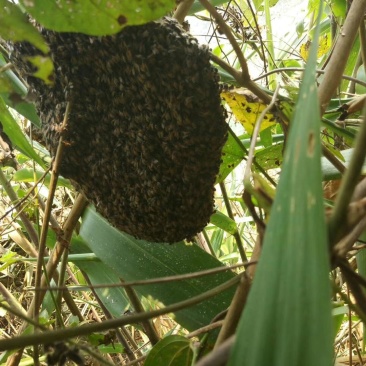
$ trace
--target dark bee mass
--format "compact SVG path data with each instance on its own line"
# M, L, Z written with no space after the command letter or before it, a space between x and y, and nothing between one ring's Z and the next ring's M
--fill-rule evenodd
M67 128L64 132L65 147L60 174L71 179L76 186L96 207L99 212L118 228L141 239L157 242L174 242L191 237L204 228L213 212L214 202L214 182L220 165L221 149L226 139L227 131L224 112L220 104L218 77L216 70L210 65L208 50L201 46L172 19L165 19L140 26L129 26L115 36L94 37L73 33L59 33L41 30L50 47L55 67L55 84L51 87L44 85L42 81L31 76L33 70L23 57L35 53L34 48L24 43L16 44L11 55L12 61L37 95L36 105L42 120L45 140L51 154L55 155L67 101L73 100Z

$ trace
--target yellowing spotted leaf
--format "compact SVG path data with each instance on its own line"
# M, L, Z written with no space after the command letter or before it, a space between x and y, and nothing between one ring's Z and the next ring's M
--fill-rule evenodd
M329 37L325 34L319 38L319 43L318 47L317 58L321 57L328 52L331 46L331 41ZM300 49L300 54L302 58L306 61L308 58L310 46L312 41L310 39L305 43L301 44Z
M254 127L257 119L266 106L261 100L248 90L242 89L233 89L221 93L222 98L225 100L238 121L242 124L247 132L251 135L253 132ZM261 125L260 131L262 131L276 123L275 116L271 113L266 113Z

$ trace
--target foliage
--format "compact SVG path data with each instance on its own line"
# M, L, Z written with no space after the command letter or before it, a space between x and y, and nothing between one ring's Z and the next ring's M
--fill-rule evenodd
M60 32L77 32L100 36L113 35L127 25L139 25L174 11L174 1L76 2L21 1L17 4L0 0L0 111L0 182L2 186L0 268L2 275L0 286L0 322L5 336L0 341L0 363L48 359L48 363L88 358L109 364L122 364L140 358L140 365L214 365L223 358L223 364L240 365L289 364L330 366L334 357L346 355L354 347L361 358L363 334L353 333L355 339L342 337L352 322L365 321L366 303L363 290L365 269L363 233L366 227L364 177L366 127L362 124L365 86L362 58L366 46L362 32L365 4L356 0L348 10L342 1L331 1L322 9L320 0L309 1L305 16L287 27L287 33L277 35L273 13L282 2L265 0L228 2L223 0L195 1L185 10L210 27L212 59L225 86L221 95L228 117L229 132L216 182L216 210L204 231L195 237L193 243L160 244L141 241L115 229L78 195L71 181L57 175L57 159L52 158L37 133L40 121L32 102L32 92L8 62L9 41L28 41L44 54L32 59L35 76L47 83L53 83L53 64L48 47L27 13L39 24ZM34 287L61 286L53 291L33 291ZM44 343L45 335L50 344L42 350L32 346Z

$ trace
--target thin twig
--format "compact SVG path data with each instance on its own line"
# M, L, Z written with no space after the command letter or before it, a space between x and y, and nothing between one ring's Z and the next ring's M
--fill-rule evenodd
M115 327L114 331L116 332L116 336L119 341L124 348L124 351L131 362L132 361L136 359L136 358L134 353L127 341L124 337L120 329ZM99 305L103 312L107 320L108 319L112 319L113 317L111 313L100 298L98 294L95 290L92 289L92 292ZM86 271L81 271L85 279L89 284L90 282L89 276L84 272ZM101 322L100 318L99 317L99 322Z
M93 289L108 288L114 288L127 287L147 285L164 283L176 281L183 281L200 277L213 274L229 271L237 268L249 266L248 262L244 264L237 264L229 266L223 266L206 270L190 273L178 275L162 277L158 278L143 280L126 282L113 284L102 284L90 286L85 285L77 286L70 286L54 287L54 286L35 289L27 289L23 291L56 291L54 290L62 291L66 290L75 291L87 290L91 288Z
M228 196L224 182L219 183L223 198L229 218L231 218L235 223L235 219L234 216L232 212L230 201ZM237 245L241 258L242 262L246 263L248 260L244 249L242 240L239 232L237 228L236 231L233 235Z
M51 211L59 174L59 170L62 158L64 146L63 141L63 131L65 130L70 110L71 103L69 101L67 104L63 122L61 128L61 132L58 146L55 159L52 166L51 182L50 182L48 198L44 214L42 229L40 237L39 249L36 273L35 282L35 288L40 287L41 285L42 272L42 268L44 264L44 256L46 248L46 241ZM41 303L40 299L39 292L36 292L34 299L35 302L34 315L36 319L38 318L39 310Z
M246 303L247 298L255 271L257 263L261 253L262 236L259 232L256 242L249 264L250 264L243 275L241 280L236 290L235 294L225 317L224 323L221 329L218 337L215 344L215 349L216 349L235 333L238 323Z
M209 324L209 325L202 327L186 335L186 338L193 338L205 333L209 332L209 331L213 330L222 326L224 322L223 320L221 320L214 322Z
M63 227L63 235L58 240L51 254L51 257L47 264L46 269L47 277L50 278L54 277L61 256L66 247L71 239L72 233L87 202L86 198L83 195L79 194L69 214ZM20 359L23 351L23 349L21 349L11 356L10 361L8 361L8 366L14 366L18 365ZM28 317L32 317L34 315L35 299L34 297L31 303L27 312ZM41 284L40 288L47 288L46 286L48 283L44 274L41 280ZM25 322L18 328L18 334L21 334L25 330L27 323ZM46 291L39 291L39 301L42 301L45 295Z
M254 166L258 169L259 172L263 174L266 179L275 187L277 186L276 182L273 180L263 168L260 164L259 165L255 159L253 161ZM228 128L229 132L238 145L245 154L248 155L248 151L242 142L236 135L234 131L232 130L230 126L228 126ZM244 157L244 161L248 159Z
M325 73L322 81L319 87L318 92L321 110L323 114L329 102L334 95L338 87L352 48L354 40L357 34L360 25L364 18L366 7L366 0L354 0L351 5L343 26L340 31L341 32L334 47L333 55L326 68L325 69Z
M344 257L352 247L353 245L364 231L366 227L366 217L362 218L357 224L352 230L352 231L345 236L338 242L334 245L334 247L333 251L336 257Z
M266 73L265 73L258 77L253 79L253 81L257 81L270 75L276 73L291 71L295 71L304 72L306 68L296 67L288 67L284 68L280 68L274 69ZM341 75L341 78L346 79L344 80L354 81L354 82L366 87L366 82L363 81L353 77L345 75ZM318 69L314 71L319 74L324 74L326 70L322 70Z
M249 74L248 66L242 51L234 36L230 28L226 23L222 16L218 13L215 7L207 0L200 0L201 3L208 11L215 20L219 26L221 31L223 32L229 41L233 48L239 61L242 71L241 75L244 82L251 80Z
M339 192L337 196L334 209L328 223L329 237L329 244L332 246L340 239L347 224L347 208L351 200L354 191L361 173L366 154L366 123L362 123L360 129L356 138L354 151L348 168L343 178ZM363 113L363 120L365 120L366 110L365 106Z
M16 337L9 339L0 340L0 351L8 350L47 343L61 341L70 338L87 335L94 332L101 332L128 324L138 323L144 320L149 319L170 313L178 311L197 304L219 294L237 284L241 280L241 275L239 275L214 288L199 295L172 305L167 306L163 308L141 314L137 314L125 316L118 318L104 321L103 323L86 324L79 327L66 328L54 331L48 331L41 333Z
M48 173L51 168L48 168L40 178L35 182L34 186L30 188L26 194L20 199L16 196L14 197L17 197L16 202L17 200L16 204L15 202L12 201L12 203L15 203L13 206L0 217L0 221L2 220L8 215L15 209L16 209L20 206L28 199L31 194L35 189L41 181L43 181L45 177ZM37 247L38 245L38 237L37 239Z
M155 345L160 339L154 326L150 319L148 319L141 322L142 326L152 345ZM125 287L125 290L126 294L129 299L132 306L136 313L144 313L144 309L141 303L141 302L133 288L129 287Z
M251 139L251 144L248 153L247 163L244 175L244 186L251 186L250 184L251 170L254 157L255 153L256 142L259 135L261 125L265 116L272 108L275 105L277 98L279 92L280 86L278 85L272 97L271 101L261 113L259 117L257 118Z
M194 0L182 0L178 5L174 13L173 18L175 18L179 23L183 24L185 18L189 12L190 9L194 2Z
M34 228L32 224L25 213L23 212L23 208L22 204L19 204L18 199L18 197L10 183L6 178L2 170L0 168L0 183L4 188L12 203L15 203L15 207L16 207L20 217L29 236L35 246L38 246L38 235ZM7 211L4 216L9 215ZM1 221L3 217L0 220Z
M13 67L12 63L7 63L0 68L0 73L4 72L11 69Z
M197 366L211 366L213 365L218 366L222 366L227 365L227 362L229 358L231 350L234 344L236 339L235 335L233 335L222 343L221 342L220 346L215 349L207 355L200 360L196 365Z

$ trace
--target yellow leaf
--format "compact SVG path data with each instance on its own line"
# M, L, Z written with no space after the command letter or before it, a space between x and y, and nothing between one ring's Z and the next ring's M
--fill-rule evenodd
M34 77L37 77L41 79L48 85L52 85L54 81L53 78L54 66L52 61L50 57L45 57L37 55L38 56L31 56L27 57L27 60L31 62L37 69L33 74Z
M331 46L331 41L327 34L325 34L319 38L319 42L317 54L317 58L321 57L328 52ZM312 42L309 38L306 43L301 44L300 49L299 51L301 56L305 61L308 59L310 46Z
M261 100L248 90L242 89L233 89L221 93L222 98L225 100L238 121L242 124L247 132L251 135L253 132L254 127L257 119L266 106ZM261 125L260 131L262 131L276 123L276 117L271 113L266 113Z

